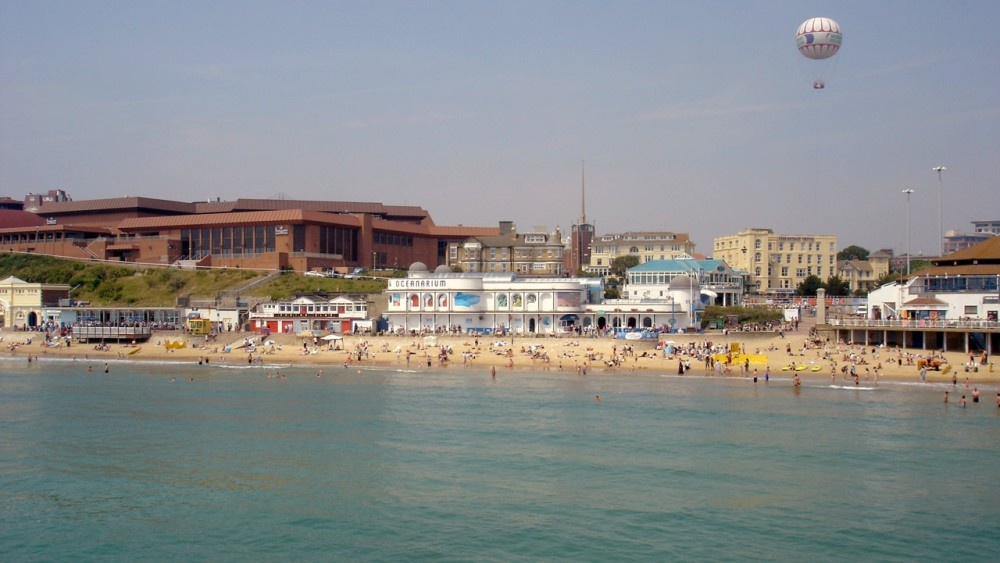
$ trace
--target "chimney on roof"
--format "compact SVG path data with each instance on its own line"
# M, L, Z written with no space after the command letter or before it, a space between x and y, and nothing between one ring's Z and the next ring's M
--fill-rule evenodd
M516 233L516 229L513 221L499 221L499 231L501 236L512 236Z

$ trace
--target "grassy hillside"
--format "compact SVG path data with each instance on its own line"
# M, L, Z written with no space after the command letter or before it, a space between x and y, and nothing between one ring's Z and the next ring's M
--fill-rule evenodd
M91 263L33 255L0 253L0 279L11 275L29 282L67 284L74 288L72 295L76 301L88 301L94 305L127 305L157 307L175 307L177 296L211 297L229 289L239 287L256 277L264 277L262 273L238 269L222 269L206 271L194 271L169 268L144 268ZM288 273L251 291L246 295L285 299L299 293L381 293L387 285L383 280L367 279L333 279L309 277L293 273Z
M358 279L326 278L310 277L293 273L286 273L280 277L250 291L247 295L258 296L266 296L274 300L291 298L294 294L353 293L381 293L387 288L386 281L367 278Z

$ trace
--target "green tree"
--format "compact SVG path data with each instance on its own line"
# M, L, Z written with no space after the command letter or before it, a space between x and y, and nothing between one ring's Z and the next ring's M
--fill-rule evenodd
M613 260L610 266L610 274L620 278L624 278L626 273L627 269L637 266L639 263L639 257L634 255L626 255L617 257Z
M930 261L921 259L911 260L910 267L911 273L916 273L922 270L927 269L932 267L933 265ZM905 273L905 264L903 272Z
M830 276L824 286L827 291L827 296L848 296L850 293L850 288L849 283L838 276Z
M893 272L891 271L886 274L874 282L874 287L880 287L887 284L894 282L900 278L900 274L897 272Z
M810 275L799 285L796 291L796 294L802 296L816 296L818 289L825 287L822 281L818 276Z
M837 255L837 261L852 260L867 260L870 254L868 250L862 247L855 245L851 245L841 250Z

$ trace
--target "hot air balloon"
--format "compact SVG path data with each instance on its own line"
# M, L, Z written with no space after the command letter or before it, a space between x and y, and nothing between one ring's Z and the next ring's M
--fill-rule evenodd
M828 59L833 56L839 51L842 41L842 33L839 25L834 19L823 17L815 17L807 20L799 26L796 35L797 48L803 56L816 61ZM822 89L826 86L822 79L815 79L813 85L814 89Z

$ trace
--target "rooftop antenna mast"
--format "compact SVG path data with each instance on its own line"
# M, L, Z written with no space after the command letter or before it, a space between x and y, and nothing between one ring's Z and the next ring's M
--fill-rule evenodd
M580 225L587 224L585 210L585 161L581 159L581 212Z

